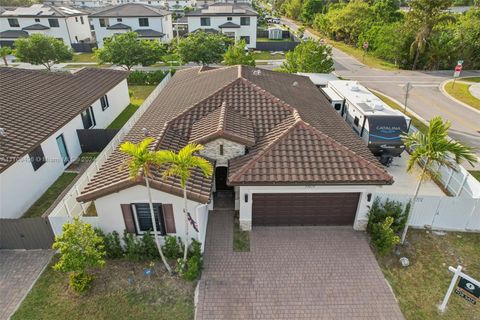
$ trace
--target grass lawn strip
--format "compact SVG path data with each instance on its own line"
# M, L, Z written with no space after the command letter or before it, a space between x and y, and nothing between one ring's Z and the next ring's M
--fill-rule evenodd
M423 122L419 119L417 118L407 111L406 115L412 119L412 123L417 129L423 133L426 133L428 130L428 126ZM384 95L377 92L373 92L375 95L392 108L401 111L403 114L404 108Z
M24 218L40 217L54 202L70 183L74 180L78 173L64 172L44 193L24 214L23 217Z
M466 77L464 78L460 78L458 79L462 81L473 82L478 82L476 83L480 82L480 77Z
M305 29L314 34L320 38L325 38L330 45L357 59L357 60L370 67L388 71L400 69L394 64L380 58L375 57L368 53L363 60L364 50L347 44L343 42L336 41L329 39L316 30L312 29L311 27L305 26ZM302 26L302 22L291 20L299 26Z
M283 53L278 53L272 54L272 52L266 51L261 51L257 52L254 52L253 55L255 60L278 60L285 59L285 54Z
M113 121L108 127L110 129L118 129L122 128L125 124L137 110L143 102L150 94L154 90L156 86L129 86L129 90L131 90L134 94L130 97L131 102Z
M108 260L105 268L93 272L95 278L92 289L85 294L79 296L71 292L68 288L68 275L54 270L52 266L59 257L54 257L51 264L45 270L17 311L12 317L11 320L30 319L67 319L72 320L95 319L153 319L168 320L173 319L180 320L193 319L194 315L193 297L196 283L184 281L176 276L169 276L165 272L161 261L155 261L154 272L150 277L144 275L143 269L149 266L149 262L131 262L123 259L113 260Z
M399 256L393 254L386 257L377 257L383 273L391 285L398 299L403 313L407 320L432 320L443 319L448 320L479 319L480 315L479 306L470 304L459 296L452 294L445 313L439 315L437 307L442 301L452 278L453 273L448 271L448 266L462 265L466 274L480 280L480 233L449 233L443 236L438 236L424 230L410 230L408 237L408 245L402 248ZM400 266L399 259L402 255L408 257L410 261L410 266L405 268Z
M93 53L82 53L78 54L74 54L72 60L70 61L79 63L92 62L98 62L95 57Z
M469 90L470 84L456 82L452 88L453 82L454 81L450 81L445 84L444 88L447 93L453 97L474 108L480 111L480 99L478 99L471 94Z
M480 182L480 171L475 171L473 170L468 172Z

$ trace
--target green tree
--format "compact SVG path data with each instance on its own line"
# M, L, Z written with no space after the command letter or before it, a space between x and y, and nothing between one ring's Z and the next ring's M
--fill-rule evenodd
M241 40L234 44L229 46L224 56L224 61L226 65L246 65L255 66L255 60L252 54L251 54L245 50L246 44L245 40Z
M133 66L138 65L149 66L161 60L166 51L163 44L153 40L145 40L139 39L137 33L132 31L122 34L117 34L112 37L105 39L103 48L95 50L95 57L102 63L112 63L120 66L129 71Z
M407 148L413 150L408 161L407 167L407 171L412 171L418 164L422 169L412 202L410 210L407 214L408 216L413 212L421 185L424 180L427 176L435 175L436 169L440 165L446 166L451 168L463 161L467 161L472 165L478 161L478 160L471 147L464 146L460 143L450 139L448 136L448 131L451 125L449 121L443 122L442 118L438 116L431 119L429 123L428 133L424 134L418 131L409 135L404 135L403 140ZM407 234L409 217L402 234L401 243L403 244Z
M400 1L396 0L375 0L372 6L376 18L376 22L381 24L397 22L403 19L403 15L400 10Z
M286 71L292 73L300 72L321 73L328 73L334 71L334 63L332 57L332 49L330 46L311 39L309 39L299 44L294 50L287 53L286 56L286 61L282 64L282 68Z
M306 23L310 24L314 21L315 14L320 13L321 13L324 7L324 1L322 0L305 0L303 3L300 17L301 17L302 21Z
M415 40L411 43L410 54L413 59L412 70L417 68L421 54L425 53L432 32L435 26L450 21L454 19L452 15L444 12L451 6L453 0L412 0L409 4L410 8L411 8L407 14L407 18L406 22L411 30L416 30Z
M12 49L11 48L7 46L4 46L0 48L0 57L1 57L3 61L5 66L8 66L7 56L11 54L12 53Z
M127 141L120 145L119 150L129 156L125 163L129 171L130 177L135 180L142 176L145 181L147 191L151 217L153 232L156 244L163 263L170 274L172 270L165 258L162 248L157 230L157 227L152 200L150 183L151 167L154 166L158 166L160 162L159 152L151 151L148 146L155 140L149 136L137 144Z
M163 178L176 177L180 179L180 183L183 190L184 204L185 230L186 230L184 254L184 262L186 262L189 244L188 229L188 211L187 188L187 183L191 175L194 170L200 170L204 176L208 177L212 175L213 168L210 162L199 156L194 154L204 149L202 145L191 143L193 144L188 144L177 153L169 150L162 150L158 152L159 164L165 164L166 168L163 174Z
M55 64L72 59L73 55L72 50L63 43L63 41L50 36L46 36L42 34L33 34L27 38L20 38L15 41L15 48L14 55L18 60L36 65L41 65L46 66L47 70L51 70L51 67Z
M214 63L220 63L227 48L232 42L232 40L222 34L208 33L198 29L196 32L189 33L187 37L180 40L176 47L176 52L180 58L185 63L190 62L194 62L198 64L206 65Z
M293 19L298 19L302 10L302 0L287 0L283 3L282 7L284 12L286 16Z
M55 242L52 247L60 251L60 257L58 261L54 266L55 270L69 273L71 289L77 292L84 292L90 285L93 277L87 273L87 268L102 267L106 264L104 259L106 254L102 237L97 234L91 225L83 222L77 217L70 223L65 223L62 228L62 234L56 237Z
M464 66L473 69L479 69L480 67L480 8L472 8L459 18L459 22L456 26L455 34L459 46L458 51L462 53L458 58L465 60Z

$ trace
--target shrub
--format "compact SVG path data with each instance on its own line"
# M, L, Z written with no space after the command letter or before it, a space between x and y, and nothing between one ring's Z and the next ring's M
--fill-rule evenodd
M85 223L78 218L74 218L73 223L65 223L62 228L62 234L56 238L52 248L60 251L60 258L54 266L55 270L70 273L70 285L71 289L77 292L82 292L88 289L89 285L94 278L86 273L87 269L97 267L102 267L106 264L104 258L106 254L103 239L93 228L90 224Z
M104 238L105 245L107 256L107 258L116 259L114 258L119 258L123 257L124 253L124 251L121 244L118 232L114 231L111 233L107 234Z
M161 70L158 70L149 72L139 71L138 70L130 73L128 77L127 81L129 85L156 85L160 83L163 79L165 77L166 73Z
M375 224L382 222L384 222L387 217L393 217L393 222L391 227L396 234L402 231L406 223L407 217L407 213L410 209L410 203L406 205L404 210L402 203L397 201L393 201L388 199L383 202L378 198L376 198L373 203L368 215L369 218L367 226L367 232L372 233L372 229Z
M165 244L163 247L163 251L165 256L169 259L176 259L181 257L182 251L182 247L176 237L172 236L166 236L165 239Z
M93 280L93 276L90 275L85 272L71 272L69 276L69 285L71 289L75 292L80 294L83 293L88 290L91 286Z
M192 238L192 241L189 247L188 256L193 257L201 257L201 243L198 241Z
M178 272L182 278L188 281L193 281L199 278L201 271L202 264L201 259L202 258L197 256L193 256L187 260L187 264L185 269L184 265L183 260L179 258L179 265L178 263L179 268Z
M124 231L124 235L123 238L125 246L125 255L128 260L135 261L139 261L143 259L143 253L144 251L142 247L142 243L133 235Z
M373 244L376 248L378 253L383 256L390 252L396 244L400 243L400 238L396 235L394 231L391 227L394 221L394 218L388 215L383 222L378 222L372 225L371 230L372 228L371 235L371 240Z
M149 260L154 259L159 257L159 254L158 249L156 245L155 240L153 236L150 232L146 232L143 236L141 241L143 254L142 255L142 259L146 259Z

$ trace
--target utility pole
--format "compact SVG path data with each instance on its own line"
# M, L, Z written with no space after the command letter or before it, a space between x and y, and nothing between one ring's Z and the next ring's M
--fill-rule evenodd
M404 109L404 114L406 114L407 110L407 106L409 94L410 90L414 87L413 86L410 82L407 82L404 87L403 87L406 92L405 96Z
M363 52L362 62L364 62L365 58L365 56L367 52L369 45L369 44L366 40L363 44L364 54Z

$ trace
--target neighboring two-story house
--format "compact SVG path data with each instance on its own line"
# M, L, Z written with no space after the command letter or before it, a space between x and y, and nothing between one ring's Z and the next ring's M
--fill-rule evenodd
M0 218L19 218L49 187L82 152L77 129L104 129L119 115L130 102L127 81L128 73L123 71L93 68L82 69L72 74L13 68L0 68L0 102L1 106L0 131Z
M256 48L257 14L252 7L246 4L230 3L216 3L186 14L189 32L193 32L199 29L210 31L215 30L223 33L228 36L233 38L237 41L242 39L246 41L248 48Z
M102 9L90 15L94 29L97 43L99 48L103 47L104 39L111 37L116 34L125 33L129 31L133 31L137 33L140 38L144 39L157 40L163 42L169 42L173 38L172 17L172 13L161 8L148 5L132 3L128 3Z
M56 7L51 5L41 4L35 4L29 7L19 7L13 10L6 10L0 14L0 46L12 46L16 39L29 36L35 33L39 33L54 37L63 41L67 46L72 47L72 44L92 42L92 37L87 13L80 10L66 7Z

